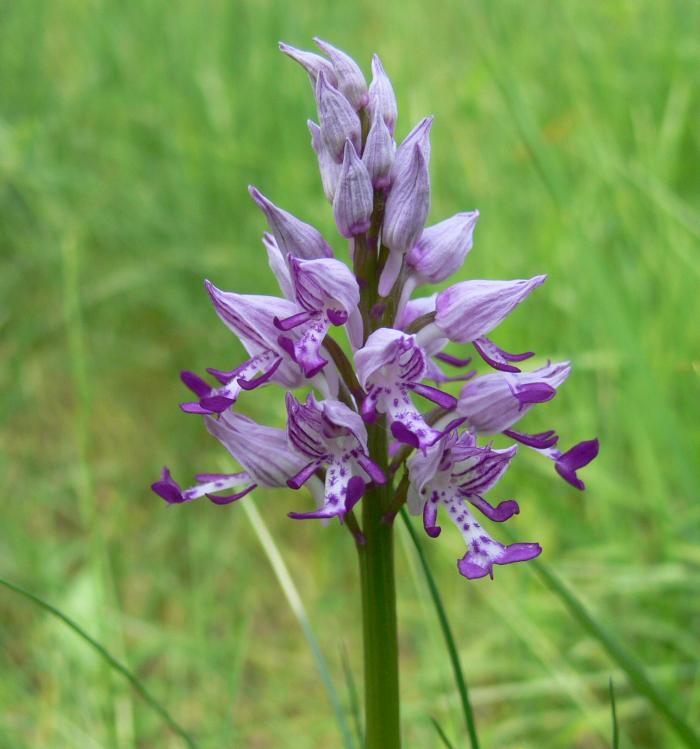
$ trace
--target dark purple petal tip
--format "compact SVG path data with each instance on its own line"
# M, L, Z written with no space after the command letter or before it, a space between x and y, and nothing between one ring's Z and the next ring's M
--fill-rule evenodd
M167 467L163 467L161 478L157 481L151 484L152 491L162 498L169 504L178 504L187 501L182 493L180 486L173 480Z
M580 490L585 490L585 483L577 477L576 471L586 466L598 455L599 449L599 443L598 439L580 442L558 458L555 463L555 468L561 477L574 487Z
M231 495L221 496L208 493L206 495L211 502L217 505L225 505L230 504L240 499L248 494L258 486L255 482L239 492Z
M210 385L195 373L187 370L185 370L180 373L180 377L183 384L200 398L209 395L212 389Z
M228 409L235 401L234 399L224 396L216 395L215 396L205 397L200 399L200 405L210 413L222 413Z

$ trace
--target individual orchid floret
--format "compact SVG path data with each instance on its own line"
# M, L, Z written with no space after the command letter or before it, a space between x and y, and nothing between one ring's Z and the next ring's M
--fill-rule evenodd
M418 146L427 165L429 165L431 152L430 135L434 117L429 116L424 118L412 129L399 146L396 152L396 157L392 169L391 178L392 182L401 172L406 170L413 156L414 147Z
M442 433L430 427L412 403L410 396L411 391L426 398L445 409L454 409L457 401L454 397L421 382L426 372L426 357L424 351L417 345L414 337L393 329L380 328L369 336L364 346L354 354L358 378L366 393L361 409L362 417L369 423L375 422L378 412L389 415L391 433L400 442L423 449L435 443Z
M390 133L393 134L398 114L398 110L396 98L391 82L384 69L379 57L376 53L372 59L372 69L373 77L369 87L369 95L368 110L374 121L375 116L380 116L386 125Z
M356 110L360 110L368 104L368 90L366 81L361 69L357 64L348 54L328 43L316 37L313 42L330 58L335 73L338 88Z
M419 283L437 284L447 279L460 269L473 245L473 233L479 215L478 211L460 213L424 229L418 241L408 253L406 259L408 267L413 271Z
M267 217L270 230L274 236L280 249L285 255L289 253L305 259L332 257L333 253L332 249L317 229L295 217L290 213L278 207L268 199L253 186L249 186L249 193Z
M311 120L307 120L307 124L312 137L312 146L317 156L320 174L324 193L329 202L333 203L338 180L340 175L341 167L329 150L321 134L321 127Z
M298 473L286 482L291 489L298 489L304 484L320 469L326 466L324 501L320 509L305 513L290 513L290 517L297 519L338 517L342 520L363 495L367 485L364 476L376 484L383 484L386 479L380 467L369 458L368 454L366 429L361 417L357 413L338 401L331 400L317 401L311 393L303 404L296 400L290 392L286 394L286 403L288 415L287 432L289 445L308 461Z
M547 279L544 274L526 280L503 281L472 280L456 284L439 293L436 298L435 315L434 321L421 330L419 339L422 344L434 338L445 338L458 343L473 343L480 356L493 368L508 372L521 371L511 363L533 357L533 352L512 354L500 348L486 336L541 284Z
M411 159L406 163L405 167L394 173L390 190L386 202L382 235L382 243L391 251L379 281L379 292L381 296L388 296L400 272L404 254L414 246L421 235L430 206L430 184L427 163L419 145L414 145Z
M343 162L336 189L333 206L334 218L339 231L345 238L351 238L367 231L369 227L373 208L373 191L369 173L365 165L358 155L349 139L345 145Z
M313 87L315 88L319 72L323 71L330 85L337 87L338 82L333 65L329 60L322 56L312 52L301 50L286 44L287 43L279 42L279 49L284 53L297 62L305 69L309 76Z
M469 426L481 434L490 435L502 432L528 446L539 448L551 447L553 443L543 444L534 436L530 436L510 430L513 425L525 416L534 405L551 400L568 377L571 371L570 363L565 361L545 366L531 372L505 373L498 372L478 377L464 385L460 393L457 409L458 413L467 418Z
M345 141L349 139L357 151L361 152L361 126L359 117L346 97L336 89L329 84L324 74L319 72L316 88L316 99L322 137L331 155L339 164L342 160L345 145Z
M378 190L387 188L390 183L390 174L394 159L396 147L390 131L378 111L373 117L372 124L367 137L362 156L363 161L371 178L372 186Z
M304 462L297 452L289 447L285 430L259 424L252 419L239 413L229 411L215 418L211 416L205 417L205 423L209 432L220 441L244 469L254 484L270 487L284 487L289 479L303 467Z
M442 532L437 523L438 508L443 507L459 530L466 544L467 552L458 562L459 573L470 579L493 575L492 568L494 564L504 564L531 559L542 553L538 543L517 543L505 546L493 540L477 521L464 500L471 504L492 521L503 522L519 512L518 504L513 500L507 500L494 507L481 496L494 486L509 466L517 450L516 445L502 451L489 447L478 447L473 434L467 431L460 436L454 430L444 437L424 454L418 452L407 462L411 484L409 495L409 506L414 515L422 512L425 531L432 537L436 537Z
M227 474L213 473L198 474L196 478L197 484L191 488L183 489L172 477L168 468L164 467L162 471L161 478L151 485L151 489L169 504L182 504L206 496L215 504L228 504L248 494L254 487L250 481L250 476L245 472ZM243 490L233 495L222 496L214 493L242 485L246 485Z
M278 342L279 333L274 324L275 317L287 317L297 311L296 304L287 300L267 296L245 295L222 291L207 280L205 284L217 314L227 327L235 333L251 357L235 369L228 371L213 369L208 370L220 383L220 387L212 387L196 374L186 371L180 375L184 383L198 397L198 401L180 404L183 411L196 414L221 413L235 403L241 391L254 389L272 380L287 387L299 387L303 381L302 373L286 351Z
M279 345L300 365L307 377L314 377L328 362L319 354L329 326L342 326L349 322L348 331L353 339L357 336L359 289L355 277L345 264L333 259L301 260L290 255L288 259L297 306L292 314L274 317L274 325L282 332L296 331L296 342L286 335L278 336Z
M559 438L554 429L534 434L518 431L512 428L534 405L551 400L572 371L569 362L559 362L530 372L508 373L495 373L476 378L462 388L456 412L466 418L470 427L478 433L487 435L501 433L535 450L555 463L555 467L560 476L573 486L582 490L584 485L575 472L586 466L597 456L599 447L598 440L583 441L564 453L555 448Z

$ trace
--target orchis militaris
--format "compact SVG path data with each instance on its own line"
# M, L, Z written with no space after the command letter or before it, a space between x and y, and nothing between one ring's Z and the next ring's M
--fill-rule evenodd
M219 318L239 339L250 357L230 370L208 369L214 384L187 370L181 378L197 398L182 404L182 410L203 416L208 431L224 445L243 469L229 474L201 474L195 487L182 490L166 469L152 489L171 505L206 496L218 505L240 500L256 486L308 488L317 508L289 513L291 518L337 518L349 527L365 560L362 585L371 588L369 555L383 542L377 523L389 526L403 503L422 518L429 537L439 535L439 512L450 518L461 532L466 550L457 565L460 574L470 579L493 575L493 566L532 559L542 552L538 542L500 544L474 518L473 509L499 524L520 511L514 499L491 505L482 495L495 485L516 456L517 444L501 450L479 441L482 435L503 435L553 460L558 473L575 488L585 488L577 474L598 452L597 440L584 441L562 453L556 447L558 438L554 430L533 434L513 429L534 405L551 400L572 370L568 362L550 363L526 373L519 366L535 354L506 352L487 336L547 278L543 275L513 281L463 280L431 296L412 298L413 291L425 284L440 284L460 269L471 249L479 211L462 212L426 228L430 202L430 139L433 117L423 118L397 147L394 137L398 109L392 85L377 55L372 60L373 79L368 87L360 67L345 53L317 39L324 56L280 44L280 48L308 72L316 98L318 121L308 123L324 190L340 235L348 240L352 270L338 258L319 231L273 203L253 186L248 190L269 224L262 240L282 297L258 296L222 291L209 281L204 283ZM275 384L286 389L286 429L263 426L238 413L248 390ZM471 346L492 373L464 372L472 359L444 352L449 342ZM465 381L458 398L438 388ZM342 329L348 334L345 351L332 335ZM298 388L312 391L301 401L291 392ZM374 733L393 746L384 727ZM403 476L398 491L392 489L396 472ZM353 512L362 499L362 523Z
M198 398L181 406L184 411L206 415L208 429L229 449L245 471L227 475L205 474L202 484L181 492L166 470L152 488L170 504L206 495L216 503L238 499L257 484L300 488L310 477L325 478L326 489L317 511L291 514L294 518L338 516L341 520L363 495L369 482L384 483L388 478L368 451L364 421L373 425L382 414L393 439L419 451L407 462L412 513L435 514L420 497L453 463L457 444L462 455L470 444L472 482L491 487L509 465L512 453L496 472L491 447L476 447L476 436L502 433L552 459L558 472L577 489L585 488L575 472L597 456L597 440L582 442L563 454L555 448L558 439L554 430L532 435L511 429L535 404L550 400L572 370L567 361L523 373L516 364L535 355L506 353L486 336L547 277L543 275L516 281L462 281L429 298L410 300L410 293L423 283L439 283L458 271L472 247L478 211L461 213L425 228L430 201L429 174L431 116L421 120L397 148L392 136L398 112L392 86L377 55L372 60L373 80L368 88L359 67L345 53L319 40L319 46L331 59L282 44L279 48L306 68L315 88L320 124L309 123L321 173L340 234L349 239L351 257L360 235L379 262L377 302L364 320L360 310L361 280L340 260L318 230L279 207L253 186L248 189L267 219L270 231L262 239L284 298L223 292L208 280L204 283L218 316L246 348L251 358L231 370L207 369L219 384L211 385L194 373L183 371L182 380ZM230 413L242 392L274 382L288 389L286 435ZM439 362L462 368L471 362L442 352L448 342L471 343L481 358L497 372L470 379L474 372L452 378L442 373ZM346 383L328 351L330 328L346 328L358 379ZM460 430L441 431L428 424L411 395L419 395L464 418ZM478 540L467 541L473 561L458 568L466 578L491 574L491 555ZM423 382L426 378L441 383L469 377L458 399ZM322 398L299 403L288 390L311 385ZM501 560L518 561L538 555L540 546L530 543L527 550ZM249 483L245 491L221 498L214 493L240 484L243 476ZM260 477L260 450L271 464L267 478ZM462 487L450 501L474 500ZM491 520L504 521L506 517L485 513ZM413 479L421 464L421 480ZM425 478L426 464L434 474ZM299 472L293 468L307 460Z

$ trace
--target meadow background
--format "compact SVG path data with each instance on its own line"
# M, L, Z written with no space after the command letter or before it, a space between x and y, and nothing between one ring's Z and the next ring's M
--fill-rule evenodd
M245 190L250 182L333 238L332 213L323 198L305 120L316 115L307 77L275 48L279 39L305 47L316 34L348 50L368 68L371 53L378 50L398 92L400 137L424 114L434 113L431 222L474 207L482 213L463 277L516 278L547 271L550 280L498 331L498 343L574 360L574 373L557 398L527 419L529 428L557 426L564 444L599 435L602 455L584 472L589 491L580 495L556 477L549 464L524 450L497 493L518 498L523 512L509 526L519 539L542 541L543 559L645 665L651 678L691 723L700 724L700 382L699 121L700 6L694 2L467 0L358 2L2 0L0 15L0 575L33 591L69 614L130 667L206 749L225 747L314 749L340 746L337 724L306 641L242 505L219 509L206 502L170 509L147 489L165 462L184 483L198 470L225 469L231 464L197 419L178 412L180 368L231 367L242 351L211 310L201 279L247 293L277 293L260 241L265 221ZM467 582L455 573L460 540L449 532L425 546L456 633L485 749L594 749L610 745L608 676L615 676L623 747L675 748L681 743L526 564L497 570L495 581ZM65 626L13 592L0 587L0 749L181 748L182 742L140 698ZM355 552L342 528L289 521L285 513L306 503L301 494L258 491L252 497L294 579L342 700L347 703L340 652L344 646L358 681L362 675ZM436 717L460 748L467 745L448 661L415 555L401 527L397 552L406 747L439 747L430 717ZM245 400L250 416L281 424L282 395L267 389Z

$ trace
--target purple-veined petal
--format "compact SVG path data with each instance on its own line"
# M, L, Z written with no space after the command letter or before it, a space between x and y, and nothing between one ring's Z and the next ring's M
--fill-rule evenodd
M286 44L287 43L279 42L279 49L284 53L297 62L305 69L309 76L313 87L315 87L319 72L323 71L330 85L337 87L338 83L334 68L331 62L322 56L312 52L301 50Z
M320 126L308 119L307 124L312 137L312 146L317 156L320 174L324 193L329 202L333 203L338 180L341 168L341 164L337 162L322 137Z
M430 116L422 119L409 133L401 143L397 149L395 158L391 173L391 184L401 171L406 169L408 164L411 160L413 151L417 145L420 149L426 164L429 164L431 152L430 141L430 133L434 117Z
M297 302L304 310L319 311L329 308L350 312L358 306L360 297L359 290L355 277L347 266L339 260L328 259L304 260L289 256L288 261L290 266Z
M347 53L316 37L313 42L330 58L337 80L337 86L351 104L356 111L367 105L368 101L368 88L363 73L357 64Z
M341 92L329 85L322 70L318 75L316 87L316 98L321 131L321 135L331 155L339 164L342 160L345 142L348 138L357 151L361 151L361 128L360 121L353 107L347 99Z
M371 216L373 208L373 191L370 176L365 165L358 155L349 139L345 144L342 168L339 176L333 204L334 217L338 230L344 237L349 238L365 233L369 229Z
M262 194L258 189L251 185L248 189L251 196L264 213L267 219L270 230L274 237L281 252L285 255L290 253L297 257L305 259L332 257L332 249L317 229L277 206Z
M485 335L498 325L519 304L537 287L543 283L547 276L541 275L526 280L506 281L493 281L475 280L458 283L439 293L436 302L436 315L435 324L450 340L463 343L470 342Z
M386 200L382 236L382 243L395 253L405 253L413 247L421 235L430 206L430 183L427 162L419 145L415 145L410 158L403 168L397 169L395 160L391 188Z
M367 107L372 119L379 115L390 132L393 133L398 114L398 110L396 98L391 82L383 67L379 56L375 54L372 59L372 69L373 77L369 87L369 101Z
M290 274L285 258L272 234L266 232L263 236L263 243L267 252L269 265L278 282L281 291L285 298L290 300L294 298L294 292Z
M424 229L417 242L407 254L407 265L416 272L423 283L439 283L447 279L461 268L467 255L473 246L473 232L480 212L474 211L459 214Z
M532 408L537 391L528 393L527 386L539 383L547 385L538 396L546 396L551 388L556 390L567 378L571 370L569 362L559 362L530 372L510 373L494 373L478 377L464 385L460 393L457 409L458 413L468 418L470 425L478 432L486 434L494 434L508 429L517 422Z
M376 189L384 189L390 185L390 174L394 159L396 147L390 131L381 116L377 113L373 116L372 124L367 137L362 156L362 160L365 165L371 181L372 186Z
M205 423L208 431L219 440L248 473L255 483L271 487L281 487L286 485L288 479L296 474L304 464L304 459L288 446L287 436L284 430L258 424L253 420L236 412L227 412L216 418L206 416Z

